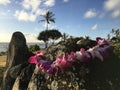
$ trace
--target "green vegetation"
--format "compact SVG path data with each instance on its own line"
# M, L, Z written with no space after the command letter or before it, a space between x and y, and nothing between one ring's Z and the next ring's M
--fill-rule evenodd
M48 30L44 31L41 31L38 36L37 39L39 40L43 40L45 44L45 48L47 48L48 44L48 38L49 40L48 34L49 36Z
M70 35L68 35L65 33L63 33L62 38L63 41L65 42L69 36Z
M110 41L110 38L112 42L114 42L119 43L120 41L120 30L118 28L117 30L113 29L112 29L110 33L110 34L107 35L107 36Z
M36 44L34 45L30 45L29 48L30 51L33 52L40 50L39 46Z
M110 33L110 34L107 35L109 40L111 40L112 44L114 47L114 53L120 60L120 30L118 28L117 30L113 29L112 29Z
M51 22L55 23L55 18L53 18L54 14L50 11L47 11L45 15L42 15L44 19L43 19L38 22L46 22L46 30L48 30L48 26Z
M49 35L49 39L52 39L53 41L53 45L54 43L54 41L60 38L61 37L62 37L61 31L60 33L59 31L55 29L52 29L48 31Z
M43 19L38 22L46 22L46 30L45 31L41 31L39 34L37 39L39 40L43 40L45 42L45 46L47 49L48 44L48 40L51 39L52 39L54 44L54 40L56 40L60 37L62 36L60 32L58 30L54 29L50 30L49 31L48 26L51 22L55 23L55 19L54 17L53 19L54 15L51 11L47 11L45 15L42 15L44 19Z
M41 31L38 36L38 40L43 40L45 42L45 46L47 49L48 44L48 40L51 39L53 40L53 44L54 42L54 41L61 37L62 35L59 31L55 29L53 29L49 30Z

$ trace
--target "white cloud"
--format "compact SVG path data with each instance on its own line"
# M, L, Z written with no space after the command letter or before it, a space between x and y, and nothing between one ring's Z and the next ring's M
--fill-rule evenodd
M23 5L24 9L30 10L28 9L32 9L32 11L36 11L39 7L41 3L41 0L24 0L22 3L22 7Z
M98 28L98 24L96 24L90 28L92 29L90 30L96 30Z
M63 0L63 2L68 2L70 0Z
M16 16L18 20L23 21L32 21L32 22L36 20L36 15L32 14L33 13L28 14L28 13L22 10L23 11L16 11L15 16Z
M35 21L38 16L43 15L46 13L46 9L49 7L51 7L55 5L55 0L23 0L22 4L20 5L22 5L22 9L20 10L16 10L15 15L16 16L18 20L23 21L33 21L31 22Z
M97 16L97 12L95 10L91 9L85 13L84 16L86 18L92 18Z
M120 0L108 0L104 2L104 8L107 10L112 10L120 8Z
M9 4L11 1L9 0L0 0L0 4L5 5Z
M29 0L24 0L22 4L22 5L24 8L25 9L30 9L31 7L31 2L30 4Z
M29 21L34 22L39 15L43 15L45 12L45 10L39 8L40 4L41 6L42 0L24 0L22 3L23 8L21 9L23 10L16 10L15 15L18 20L23 21Z
M114 18L118 17L119 15L120 17L120 10L116 10L112 12L111 16Z
M120 16L120 0L108 0L104 2L104 8L107 12L108 11L112 12L111 15L113 18Z
M55 0L46 0L44 4L49 7L51 7L55 5Z
M37 16L41 15L45 15L46 11L46 10L41 9L37 9L35 13Z
M37 35L33 34L24 34L27 42L39 42L41 41L37 40Z

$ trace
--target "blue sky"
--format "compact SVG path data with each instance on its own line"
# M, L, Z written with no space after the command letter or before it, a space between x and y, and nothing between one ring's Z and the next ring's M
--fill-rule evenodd
M36 38L41 31L45 29L45 23L38 23L39 20L43 18L39 16L45 14L46 11L48 10L52 11L55 15L55 23L49 25L49 29L54 28L58 29L61 33L66 33L70 35L78 37L83 36L89 36L94 39L99 36L100 37L104 37L104 39L107 35L112 29L112 28L116 29L120 28L120 0L0 0L0 42L9 42L11 38L12 33L16 31L21 31L25 36L27 40L27 42L34 42L38 41Z

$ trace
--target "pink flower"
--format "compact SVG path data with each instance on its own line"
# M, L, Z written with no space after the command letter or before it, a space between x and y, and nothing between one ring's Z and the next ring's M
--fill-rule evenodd
M69 54L68 54L67 58L68 56L67 60L68 62L73 63L76 61L76 53L72 52Z
M82 55L82 56L80 60L82 62L88 62L91 58L91 53L87 51L85 51Z
M97 43L99 40L104 40L100 37L97 37L96 39Z
M29 63L33 64L37 64L36 56L31 56L28 60Z
M83 54L79 51L77 51L76 54L76 59L79 60L80 60Z
M85 50L86 49L82 48L80 50L81 53L85 52Z
M44 51L37 51L36 54L36 56L40 57L44 57Z

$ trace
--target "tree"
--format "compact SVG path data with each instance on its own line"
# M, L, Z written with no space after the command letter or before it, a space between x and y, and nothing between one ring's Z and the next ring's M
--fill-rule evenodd
M110 40L110 34L108 34L107 37L108 40Z
M116 30L112 29L111 33L117 38L119 38L120 36L120 30L118 29Z
M110 40L111 38L111 40L116 42L120 42L120 30L118 28L117 30L113 29L112 29L110 34L108 34L107 38L108 36Z
M86 41L87 40L90 40L90 36L85 36Z
M66 39L70 36L65 33L64 34L63 32L62 39L65 43Z
M57 29L52 29L50 30L49 31L49 38L53 40L53 45L54 43L54 41L61 37L62 37L61 31L60 33Z
M47 11L45 15L42 15L44 19L43 19L38 22L46 22L46 30L48 30L48 26L51 22L55 23L55 18L53 18L54 14L50 11Z
M40 50L40 47L36 44L34 45L30 45L29 48L30 51L33 52Z
M54 43L54 41L61 37L62 37L62 35L59 31L55 29L50 29L52 30L46 30L39 33L38 40L43 40L45 43L45 47L46 49L48 45L46 44L48 44L48 40L51 39L53 40L53 45Z
M45 43L45 47L46 49L48 45L49 35L48 30L44 30L46 31L41 31L38 36L37 39L39 40L43 40Z
M50 11L47 11L45 15L42 15L44 19L43 19L38 22L46 22L46 30L39 33L38 40L43 40L45 43L45 48L47 48L48 44L49 37L48 30L48 26L51 22L55 23L55 18L53 18L54 14Z

